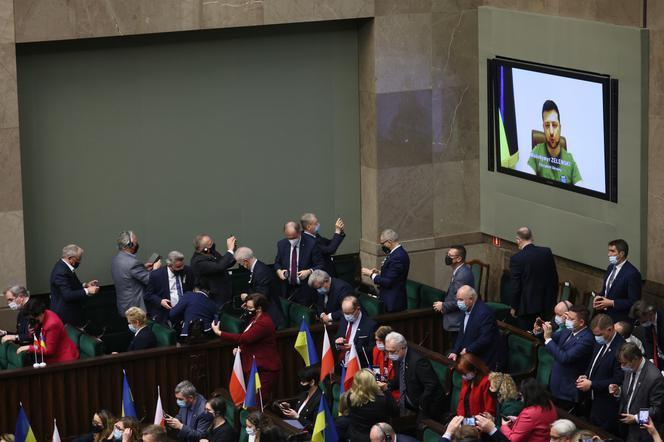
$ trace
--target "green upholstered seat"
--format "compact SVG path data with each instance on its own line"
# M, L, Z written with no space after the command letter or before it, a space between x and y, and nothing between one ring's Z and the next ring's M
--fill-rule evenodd
M456 412L458 405L459 398L462 385L462 377L460 373L456 370L454 370L452 376L452 391L450 395L450 409L452 412Z
M419 308L420 293L422 284L418 282L410 280L407 280L406 284L407 298L407 307L410 311L410 309L415 309Z
M282 310L284 317L284 323L290 325L290 304L292 303L285 298L280 297L279 299L280 299Z
M486 305L494 312L496 319L502 321L507 321L511 306L505 304L492 302L486 302Z
M548 385L550 381L551 372L554 362L553 356L550 353L544 346L538 346L537 352L538 362L536 374L536 379L539 384Z
M536 361L536 343L521 336L510 334L507 341L508 349L508 364L507 362L508 372L512 375L520 375L528 373L533 369Z
M420 292L420 297L419 308L431 308L434 302L443 300L445 296L445 291L426 285L422 285Z
M26 352L19 354L15 353L19 346L13 343L7 343L6 351L7 361L7 369L13 369L22 368L30 365L30 353Z
M333 418L338 416L339 411L340 391L340 387L339 383L334 383L331 387L333 400L331 413L332 413Z
M301 324L303 317L309 326L313 324L315 319L315 314L312 310L305 306L301 305L297 303L291 302L289 309L289 315L290 321L289 323L291 327L299 327Z
M448 365L446 365L435 360L430 359L433 368L441 384L446 392L448 391L450 387L449 382L450 384L450 377L451 371Z
M65 324L64 326L68 336L78 348L79 344L80 337L83 332L79 329L69 324Z
M359 295L359 300L362 307L367 313L370 317L373 317L380 314L384 312L384 306L383 302L379 299L370 295L364 293Z
M153 323L151 328L156 337L157 343L157 347L163 347L172 346L176 344L176 340L177 336L175 331L161 324L157 323Z
M247 442L248 440L248 436L246 432L246 424L245 426L246 419L248 415L249 414L247 410L241 408L240 413L240 426L239 424L240 429L239 442Z
M0 345L0 370L2 370L7 369L8 363L7 355L7 351L8 343L4 343Z
M103 345L102 341L98 338L84 333L82 333L79 340L79 345L80 359L92 358L99 356L103 354Z
M225 331L232 333L241 333L243 330L244 321L241 318L225 312L220 315L220 328Z
M430 428L426 428L423 433L423 442L439 442L441 439L442 435L435 431Z

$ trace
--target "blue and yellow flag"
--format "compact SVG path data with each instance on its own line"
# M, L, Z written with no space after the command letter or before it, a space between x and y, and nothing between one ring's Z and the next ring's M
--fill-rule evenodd
M317 416L316 417L311 442L338 442L339 438L325 398L325 394L322 394L321 397Z
M33 432L24 410L22 404L20 404L19 412L17 417L14 440L16 442L37 442Z
M257 394L261 388L260 380L257 369L255 357L254 358L252 364L251 370L249 376L245 398L244 404L244 408L254 407L258 406L257 398Z
M304 361L306 366L308 367L319 362L315 347L307 324L304 318L303 318L298 335L297 336L294 347L296 351L300 354Z
M122 406L121 417L133 417L137 418L137 416L134 405L130 387L126 377L126 373L123 369L123 378L122 401Z

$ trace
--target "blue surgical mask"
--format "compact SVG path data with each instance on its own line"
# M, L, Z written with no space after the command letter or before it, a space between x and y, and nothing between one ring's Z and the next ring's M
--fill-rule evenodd
M320 229L320 224L317 224L315 227L315 232L318 233Z
M324 295L329 291L326 288L322 287L321 287L317 289L318 294L323 295Z
M653 322L651 321L646 321L639 324L643 327L649 327L653 325Z
M133 324L128 324L128 328L132 333L136 333L137 329L136 328Z
M115 428L113 432L113 438L118 440L122 439L122 435L123 431L116 428Z
M357 318L353 315L355 314L344 314L344 316L345 320L349 323L354 323L356 319Z
M458 300L457 301L457 306L462 312L466 312L468 309L464 301Z
M383 353L385 349L385 345L383 344L377 343L376 346L380 352L381 350Z
M184 400L177 399L176 402L179 408L184 408L188 406Z
M13 301L9 303L8 302L8 307L13 311L15 311L19 309L19 308L18 304L14 301Z
M462 378L463 380L470 381L474 379L475 377L475 373L471 372L468 373L464 374L463 373Z
M253 428L248 427L247 426L245 430L247 434L247 435L251 436L256 434L256 429L252 427Z
M564 326L565 324L565 320L562 316L556 315L554 321L555 319L555 323L559 326Z
M393 361L399 361L400 359L399 355L394 353L390 353L392 354L388 354L388 358Z
M621 368L625 374L630 374L634 372L634 369L632 367L626 366L621 366Z
M565 327L573 331L574 325L573 321L568 319L568 320L565 321Z
M595 339L595 340L598 344L603 345L605 345L607 341L606 340L603 336L597 336L596 334Z
M616 265L618 261L618 257L616 255L612 255L608 257L609 263L612 265Z

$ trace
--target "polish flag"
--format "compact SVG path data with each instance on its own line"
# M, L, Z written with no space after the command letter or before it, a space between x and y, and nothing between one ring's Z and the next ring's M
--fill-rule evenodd
M240 349L237 348L234 361L233 368L229 384L229 391L232 399L235 405L240 407L244 402L246 393L246 389L240 355Z
M361 369L357 352L354 343L351 343L351 348L349 354L348 362L346 366L346 371L344 381L344 391L348 391L351 387L353 383L353 379L355 374Z
M54 429L52 438L52 442L61 442L61 440L55 418L54 421Z
M165 422L164 413L161 400L160 393L160 388L158 385L158 398L155 411L154 424L154 425L158 425L164 428L165 428Z
M332 353L331 348L330 342L326 327L324 327L324 336L322 350L321 366L320 377L321 382L328 375L334 373L334 357Z

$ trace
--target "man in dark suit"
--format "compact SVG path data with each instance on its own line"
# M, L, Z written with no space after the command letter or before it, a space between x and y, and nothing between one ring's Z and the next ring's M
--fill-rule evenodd
M408 276L410 263L409 256L398 241L398 235L394 230L386 229L380 234L380 240L382 251L387 255L384 260L380 270L373 268L361 268L362 275L370 277L373 282L379 289L379 297L383 302L387 312L396 312L405 310L407 307L407 300L406 283Z
M609 385L609 392L620 399L619 409L623 431L622 435L627 442L651 441L652 439L643 427L639 425L638 418L640 410L647 409L650 417L660 433L664 432L664 378L656 367L646 359L636 345L631 343L625 343L621 348L618 354L618 358L625 374L622 386L615 384Z
M534 245L532 233L528 227L522 227L517 230L516 242L520 251L510 258L510 270L512 286L511 299L511 315L517 319L518 326L528 331L537 317L548 319L556 302L559 282L557 271L553 255L549 248Z
M180 408L176 417L166 418L166 424L171 428L178 430L178 440L185 442L197 442L201 439L206 438L213 416L205 411L205 406L206 400L201 394L197 393L196 389L190 381L184 380L177 384L175 391L176 402Z
M361 367L365 368L371 365L372 354L375 343L374 336L378 325L367 315L362 310L357 297L353 296L346 296L342 302L342 308L343 316L340 320L335 341L335 345L338 351L338 359L341 364L345 366L348 361L349 353L351 347L350 343L353 342L355 346Z
M430 361L420 353L409 347L404 336L396 332L390 332L385 339L385 351L390 359L396 363L394 378L386 384L378 383L383 388L400 392L399 411L401 416L405 415L408 410L417 413L417 421L428 418L436 420L440 419L443 406L444 392Z
M30 344L34 340L29 328L28 318L23 308L29 300L29 292L24 286L12 286L6 288L4 292L4 296L9 308L13 311L18 311L16 319L16 333L11 333L5 330L0 330L1 342L14 342L20 345Z
M639 321L638 333L644 345L645 353L646 358L652 361L655 366L661 371L664 371L664 310L656 309L655 306L642 300L634 304L630 313L630 317Z
M540 323L534 323L533 330L535 334L543 334L545 347L554 359L550 382L550 388L556 404L567 411L575 407L578 401L579 393L576 387L576 382L580 375L584 374L590 364L595 342L593 335L588 326L589 318L589 311L583 306L573 306L566 314L566 329L558 333L554 333L551 322Z
M219 308L232 301L232 283L228 271L235 263L234 252L236 245L236 238L232 236L226 239L227 251L223 254L216 250L216 246L212 237L206 234L198 234L194 240L195 250L190 262L195 278L195 285L202 281L210 290L210 295Z
M370 442L418 442L418 440L410 436L403 434L396 434L396 433L392 426L384 422L381 422L376 424L371 428L369 436L370 438Z
M329 274L322 270L315 270L309 278L309 286L317 292L316 311L321 321L329 325L333 322L339 321L343 315L341 307L342 300L347 296L354 295L355 292L350 284L338 278L332 278Z
M81 264L83 253L83 249L73 243L64 247L62 251L62 257L55 265L51 273L50 281L51 291L50 295L51 303L51 310L55 312L61 319L63 323L72 325L78 327L84 325L83 304L87 297L94 295L99 291L98 281L95 280L82 284L76 275L75 270Z
M593 307L596 311L608 314L615 322L622 321L631 321L629 314L632 305L641 298L641 274L627 259L629 249L627 242L621 239L609 241L608 248L609 265L604 276L602 290L593 300Z
M497 358L497 344L500 337L494 313L485 303L478 299L478 295L471 286L462 286L457 291L456 299L458 308L464 313L460 331L448 357L455 361L460 354L471 353L477 356L492 370L496 368Z
M311 213L304 213L301 218L300 221L304 234L316 239L318 247L321 252L324 261L324 265L323 269L331 276L336 276L336 272L333 261L333 257L341 243L345 239L344 224L342 219L338 218L335 223L335 232L331 239L327 239L319 234L320 224L315 214Z
M280 289L274 273L273 269L255 257L253 251L247 247L239 247L235 253L236 260L239 265L250 271L249 284L249 292L241 294L241 298L244 302L248 295L254 293L262 293L269 301L266 312L269 315L277 329L281 329L287 326L281 305L279 294Z
M192 336L191 329L192 323L197 322L201 322L201 331L204 336L213 337L211 324L218 309L217 305L211 298L208 287L205 287L205 282L201 281L193 291L185 292L177 304L169 312L169 319L174 324L176 329L181 330L180 338L184 339L189 337L194 338L199 338L203 336Z
M193 290L195 278L192 268L184 264L184 255L178 251L172 251L168 253L167 261L167 265L151 272L149 278L148 286L145 295L145 302L149 318L159 323L166 323L168 319L169 310L175 306L178 302L183 293Z
M315 303L315 295L313 291L307 284L307 280L313 271L323 268L324 264L322 255L315 239L308 235L302 235L300 231L300 225L294 221L289 221L284 226L285 237L277 243L277 253L274 264L277 276L282 282L282 296L287 297L300 304L309 306Z
M449 340L446 342L454 343L461 327L464 315L458 308L456 300L456 295L459 288L466 285L474 288L474 276L470 268L466 263L466 250L464 246L460 245L450 247L445 258L445 264L452 268L452 276L446 294L444 301L438 301L433 304L433 309L443 314L443 328L448 334Z
M623 380L623 373L617 358L619 350L626 341L615 331L612 319L608 315L600 314L592 319L590 327L596 342L591 358L591 362L583 375L578 378L576 382L577 389L583 392L584 416L589 417L592 424L598 426L611 433L617 434L618 403L609 394L608 388L609 384L621 384Z

